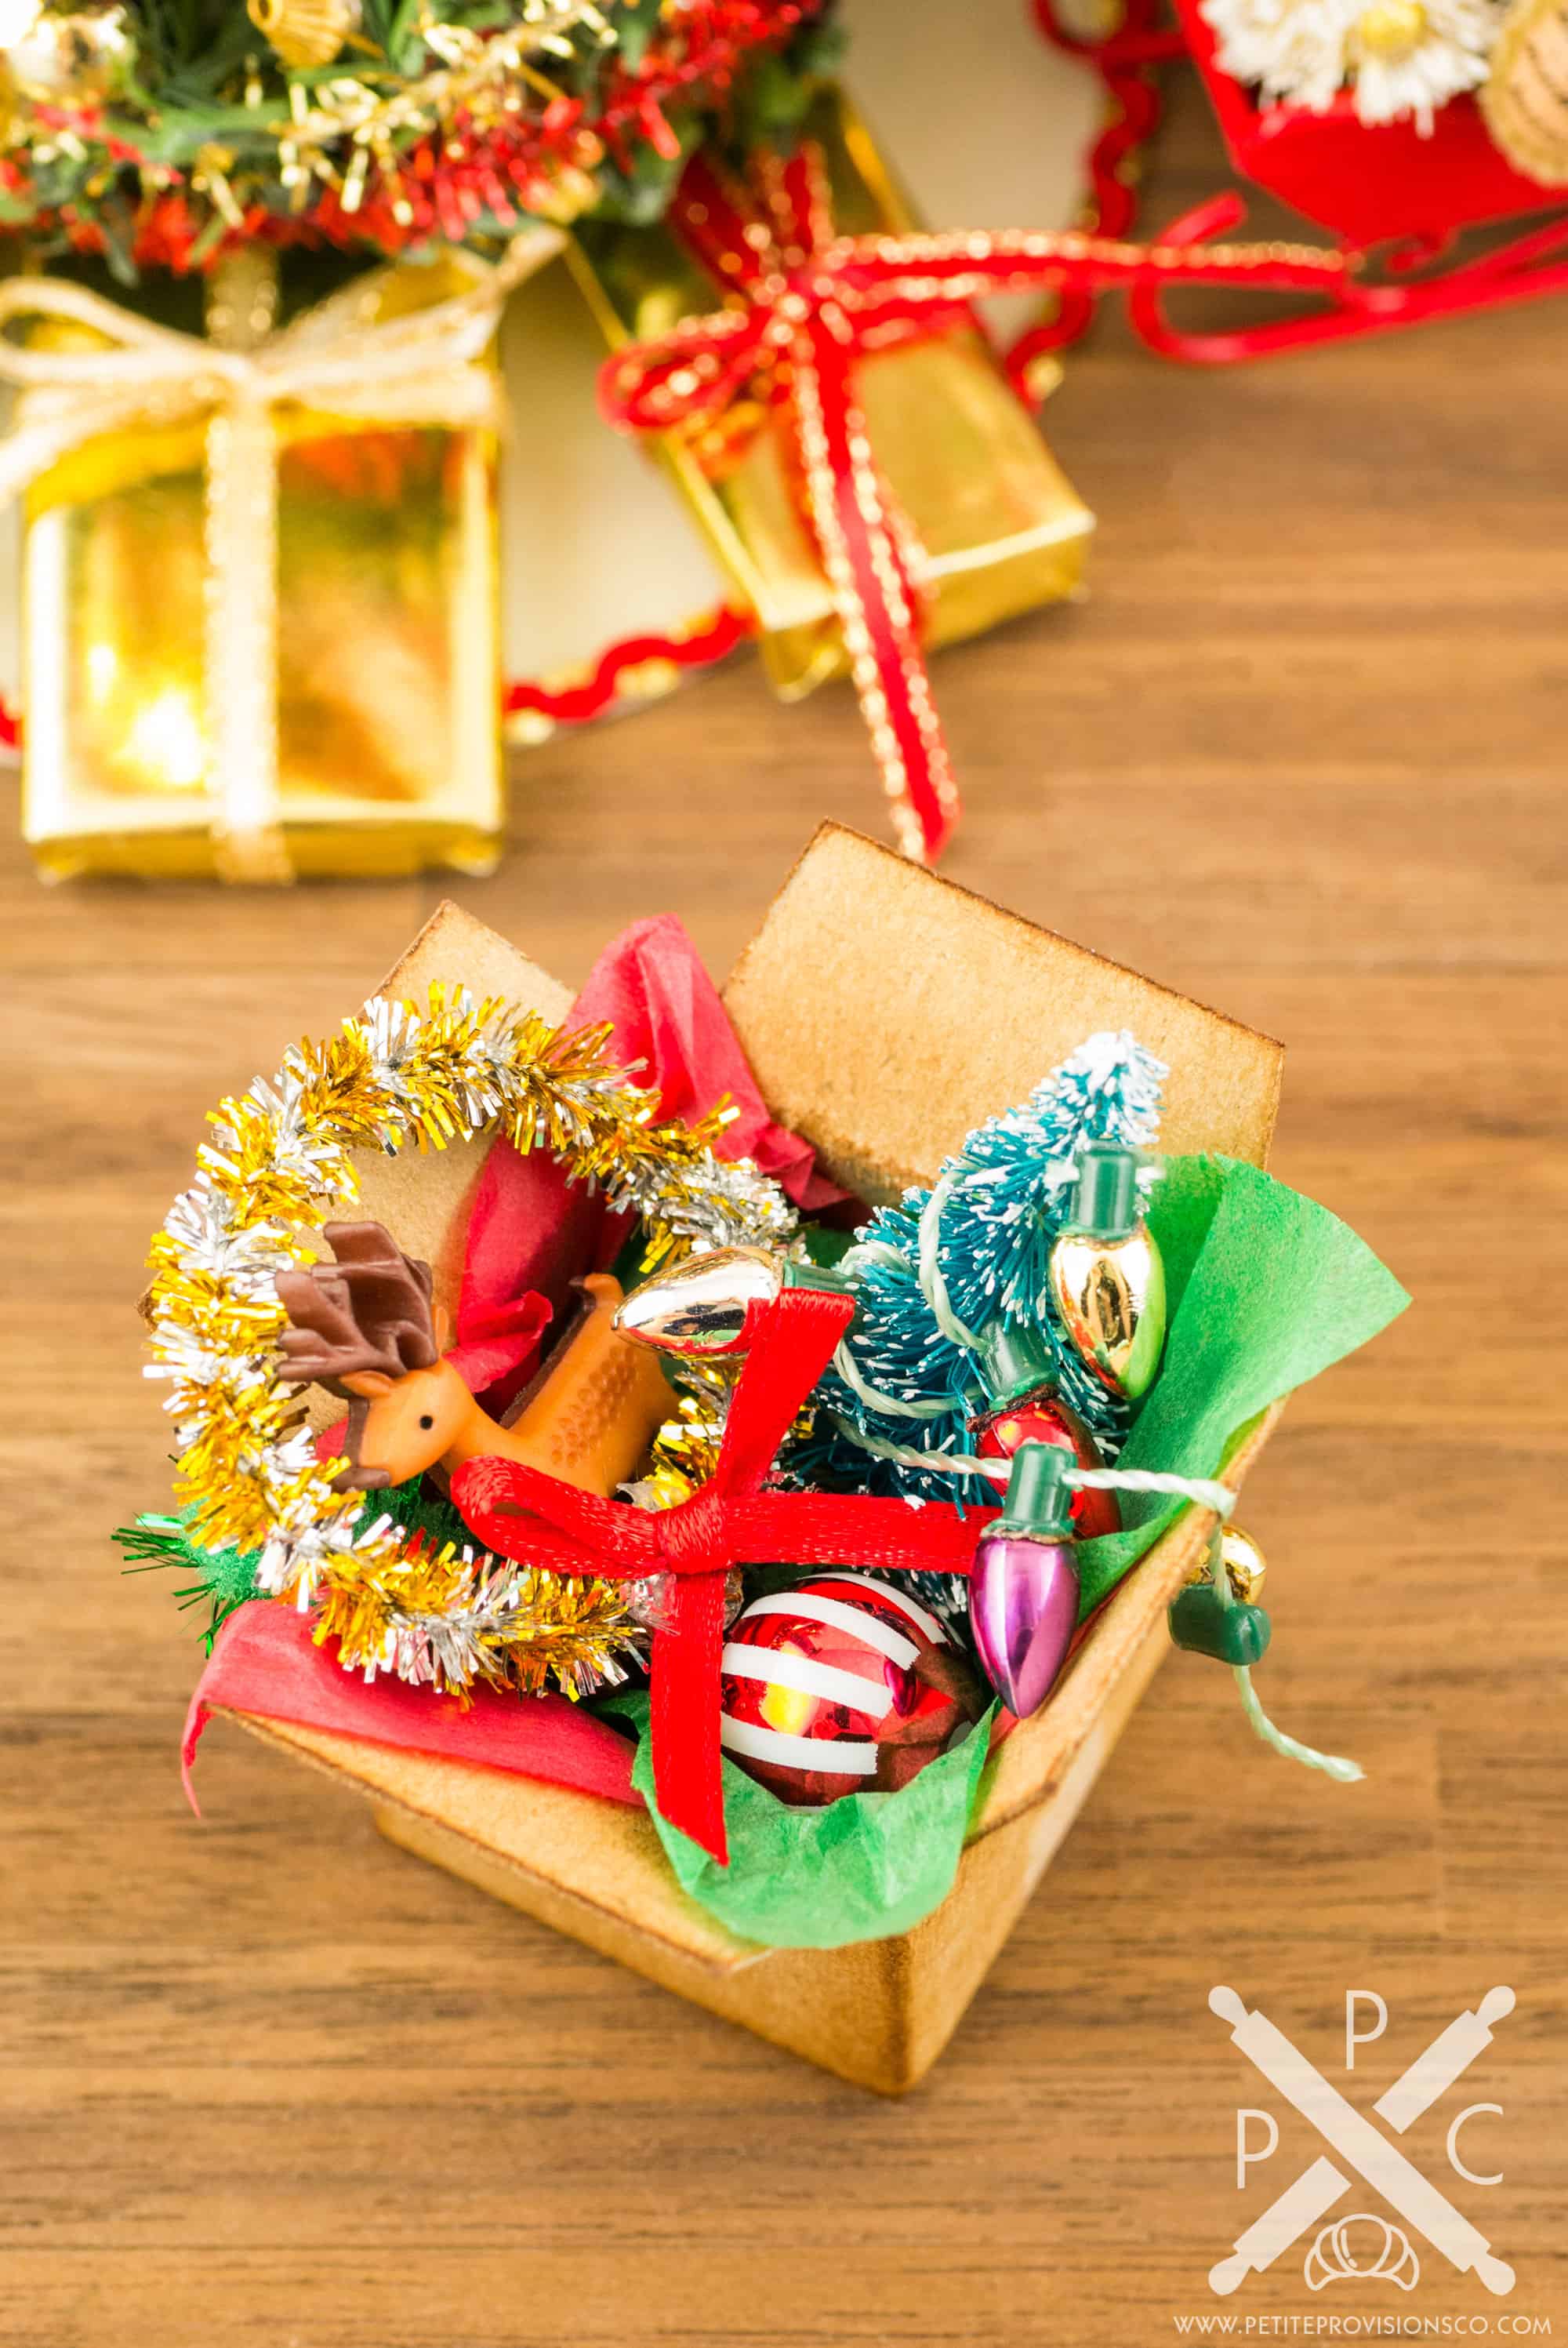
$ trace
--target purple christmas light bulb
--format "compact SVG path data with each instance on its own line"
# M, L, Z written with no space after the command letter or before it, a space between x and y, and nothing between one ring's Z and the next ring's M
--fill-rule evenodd
M1003 1512L979 1537L969 1587L969 1620L976 1648L988 1678L1009 1711L1021 1719L1037 1711L1048 1697L1066 1658L1078 1618L1080 1590L1067 1477L1075 1465L1072 1455L1054 1445L1030 1441L1015 1453Z

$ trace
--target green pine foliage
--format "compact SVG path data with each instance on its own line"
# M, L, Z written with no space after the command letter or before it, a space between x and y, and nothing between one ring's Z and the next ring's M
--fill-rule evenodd
M112 1535L126 1555L126 1571L171 1570L180 1576L173 1593L181 1610L203 1610L201 1634L209 1653L221 1626L240 1606L262 1594L256 1583L256 1554L206 1547L190 1537L188 1512L173 1514L144 1514ZM473 1536L452 1503L424 1477L368 1497L367 1505L374 1515L390 1517L407 1535L419 1534L435 1546L472 1544Z
M242 0L127 0L118 12L127 37L102 108L67 109L65 136L55 110L37 112L9 85L0 52L0 121L14 110L0 160L0 226L27 231L44 257L100 248L121 281L134 282L140 262L197 267L244 216L270 215L294 234L322 217L328 240L359 248L418 249L454 232L482 247L514 234L534 201L528 179L510 173L507 143L544 114L552 90L578 108L580 125L591 127L657 44L678 58L686 26L653 0L604 0L527 62L547 87L514 76L505 91L519 110L497 119L498 177L512 209L490 210L482 197L483 176L470 176L461 204L409 233L395 228L384 198L344 211L333 201L351 173L354 83L383 100L422 87L447 66L441 34L487 36L515 32L524 17L515 0L364 0L359 31L329 65L286 67L253 23ZM770 41L766 21L732 36L730 52L754 44L739 72L723 75L723 92L672 76L652 82L678 151L623 121L593 170L592 217L649 221L662 214L687 154L715 126L748 138L788 139L804 112L811 81L836 55L836 35L809 23L787 40ZM287 135L298 112L333 109L344 125L304 193L289 180ZM449 168L461 174L493 132L458 117ZM428 115L390 132L391 149L407 154L432 138ZM175 208L180 220L160 219L149 248L149 215Z

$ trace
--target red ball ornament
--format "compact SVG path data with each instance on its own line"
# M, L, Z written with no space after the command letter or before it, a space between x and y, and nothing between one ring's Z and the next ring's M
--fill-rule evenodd
M979 1457L1010 1460L1025 1442L1043 1442L1071 1451L1080 1468L1098 1471L1105 1465L1092 1434L1076 1413L1048 1389L1041 1388L972 1423L970 1430ZM1086 1540L1121 1530L1121 1509L1114 1491L1081 1488L1073 1494L1071 1511L1075 1538Z
M985 1707L978 1680L938 1620L901 1590L863 1575L837 1571L814 1577L790 1591L756 1600L744 1609L730 1629L722 1661L721 1743L737 1765L788 1804L822 1807L848 1793L897 1789L962 1737Z
M1089 1427L1057 1395L1051 1382L1051 1361L1036 1329L999 1321L987 1334L979 1352L979 1369L989 1407L968 1423L976 1454L989 1459L1012 1459L1026 1442L1046 1443L1072 1453L1080 1468L1099 1471L1104 1464ZM1120 1508L1112 1491L1081 1488L1072 1496L1071 1513L1074 1538L1087 1540L1121 1529Z

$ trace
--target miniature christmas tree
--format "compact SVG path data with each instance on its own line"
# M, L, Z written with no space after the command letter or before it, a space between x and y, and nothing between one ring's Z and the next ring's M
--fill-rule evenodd
M674 10L650 0L0 0L0 227L25 228L43 252L102 252L122 279L144 266L198 267L224 244L258 235L281 242L323 242L372 253L507 237L528 218L567 221L597 208L631 218L657 217L703 121L753 52L778 51L815 12L800 0L685 0ZM773 54L757 77L754 104L772 121L788 115L799 77Z
M877 1210L843 1266L854 1279L859 1311L839 1361L817 1390L822 1410L809 1452L810 1475L835 1487L940 1499L990 1498L990 1490L885 1457L886 1447L936 1453L967 1452L968 1423L989 1405L980 1364L989 1335L1001 1324L1031 1332L1054 1389L1091 1431L1103 1456L1113 1458L1125 1434L1126 1409L1089 1370L1064 1334L1050 1295L1049 1257L1072 1196L1078 1153L1089 1142L1114 1142L1146 1150L1156 1136L1164 1067L1128 1033L1093 1035L1020 1105L986 1122L943 1167L934 1189L912 1189L897 1206Z

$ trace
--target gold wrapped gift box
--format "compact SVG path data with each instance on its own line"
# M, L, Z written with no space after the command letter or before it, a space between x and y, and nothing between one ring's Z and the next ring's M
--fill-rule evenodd
M488 424L385 421L282 397L266 407L259 428L272 435L258 487L237 450L223 483L215 482L209 414L138 421L87 438L37 477L26 491L24 542L25 832L45 873L273 880L300 876L387 877L440 865L477 875L494 867L503 829L495 433ZM226 671L260 699L259 727L275 723L276 755L267 807L235 817L218 740L212 670L215 502L270 497L261 545L275 587L266 625L250 648L259 599L245 580L231 582ZM376 269L349 288L362 324L386 324L451 299L473 284L472 263L456 254L430 266ZM34 347L103 351L107 339L88 325L45 320L28 335Z
M856 366L856 389L878 469L926 554L928 593L923 634L929 647L962 639L1076 591L1094 520L1072 490L979 329L964 326L862 355ZM757 614L769 677L784 697L796 698L848 666L828 584L801 506L787 418L753 403L732 410L716 431L664 434L655 445L723 567ZM647 340L721 305L716 283L671 226L624 228L584 223L568 253L612 348ZM837 88L821 90L804 129L822 159L836 234L907 233L923 226L854 104Z
M909 1933L828 1951L768 1950L737 1939L679 1889L650 1818L582 1792L242 1713L241 1725L367 1796L391 1839L699 2004L863 2085L895 2094L915 2084L940 2053L1097 1777L1169 1643L1165 1610L1204 1555L1214 1519L1188 1509L1100 1610L1050 1704L1001 1746L949 1898ZM827 1174L868 1200L895 1200L908 1183L932 1180L943 1158L982 1119L1027 1094L1042 1071L1098 1029L1129 1027L1171 1066L1161 1142L1174 1152L1210 1149L1262 1164L1273 1133L1283 1054L1269 1039L980 901L847 830L826 826L791 876L726 985L725 1003L774 1115L813 1142ZM487 1141L425 1156L364 1160L364 1208L434 1263L436 1298L456 1296L468 1212ZM565 1015L569 990L451 904L435 915L380 991L420 997L437 978L536 1005L550 1020ZM1248 1431L1223 1475L1236 1488L1278 1414L1277 1406Z

